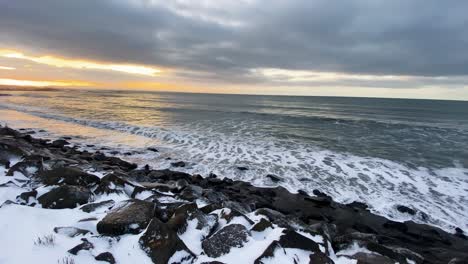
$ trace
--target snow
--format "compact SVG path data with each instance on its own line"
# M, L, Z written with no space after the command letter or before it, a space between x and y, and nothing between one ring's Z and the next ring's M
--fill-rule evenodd
M38 193L38 197L57 186L31 186L23 182L29 178L17 172L12 176L6 176L6 169L0 166L0 184L11 182L6 186L0 188L0 224L0 247L3 251L0 255L0 264L45 263L67 263L67 260L72 260L76 263L93 263L98 262L93 258L102 252L110 252L118 263L153 263L147 255L140 247L138 241L144 232L137 235L129 234L118 237L97 236L96 223L103 218L109 210L108 206L104 206L90 213L83 212L78 207L74 209L44 209L38 204L33 207L15 204L2 204L8 200L15 201L18 195L35 187ZM203 253L202 241L210 232L208 227L197 229L198 220L195 218L187 222L187 230L179 236L189 249L198 256L193 263L198 264L211 261L218 261L228 264L233 263L253 263L265 250L272 242L279 239L283 233L284 229L274 225L261 232L252 231L242 248L231 248L230 252L217 258L211 258ZM355 244L350 247L335 254L329 242L319 235L315 235L299 230L297 232L319 244L321 251L325 251L324 244L328 243L330 250L330 257L338 264L355 264L356 260L345 257L360 252L369 252L366 248L362 248ZM274 257L263 259L263 263L308 263L311 252L299 249L287 248L275 249ZM129 197L135 187L127 184L120 193L103 194L94 196L94 202L99 202L107 200L114 200L116 204L111 210L119 210L128 205ZM234 217L229 223L220 216L231 213L231 209L223 208L211 212L218 216L218 230L227 225L236 224L241 224L250 230L253 225L243 216ZM81 243L81 238L85 238L94 245L93 249L80 251L75 257L66 251ZM185 261L188 253L180 250L171 257L171 261ZM90 231L91 233L74 237L69 237L73 227ZM245 215L255 223L266 217L251 212ZM161 202L170 203L183 201L175 198L171 196L157 198ZM150 190L137 194L136 199L145 199L153 194ZM54 227L64 227L58 234L54 232ZM102 172L92 171L94 175L104 176ZM132 224L129 228L136 229L140 227L136 224ZM203 205L204 201L198 200L198 204ZM95 220L85 221L81 220L90 218Z
M0 264L47 263L66 263L67 259L72 260L76 263L96 263L94 256L106 251L111 252L118 263L152 263L151 260L139 246L138 241L141 235L125 235L117 239L106 237L97 237L96 223L105 216L105 210L97 210L92 213L85 213L78 208L72 209L44 209L39 206L33 207L14 204L2 204L7 200L15 201L20 193L31 190L15 186L0 187L0 235L1 233L0 246L2 253L0 257ZM63 232L58 234L53 232L55 227L74 227L88 230L94 233L83 236L70 237L64 228ZM94 246L94 249L87 251L81 251L75 256L66 251L81 243L82 237L86 237ZM28 180L22 173L16 173L12 176L6 176L6 169L0 165L0 184L20 180ZM119 195L111 194L96 197L98 201L113 199L119 201L129 198L124 194ZM37 187L38 197L55 186ZM80 221L81 219L96 217L96 221ZM39 240L45 241L49 238L49 243L38 243Z

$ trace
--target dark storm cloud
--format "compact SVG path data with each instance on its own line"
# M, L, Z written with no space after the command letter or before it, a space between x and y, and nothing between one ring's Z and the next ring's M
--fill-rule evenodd
M0 46L19 47L40 52L119 62L129 62L162 65L196 71L200 73L181 72L178 76L235 82L251 82L262 81L261 77L251 75L249 70L253 68L276 68L354 73L359 74L437 76L468 75L468 17L465 13L468 8L468 1L408 0L381 1L359 0L333 1L323 0L285 1L254 1L231 3L227 1L209 1L205 4L188 4L184 1L152 3L154 1L92 1L88 0L72 1L53 0L31 1L18 0L14 1L0 0Z

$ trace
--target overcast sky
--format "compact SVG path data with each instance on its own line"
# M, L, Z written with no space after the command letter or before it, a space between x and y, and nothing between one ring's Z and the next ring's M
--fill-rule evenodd
M107 88L156 89L186 91L246 93L374 96L461 99L468 99L468 1L412 0L345 0L341 1L321 0L288 1L260 0L227 1L223 0L190 1L124 0L120 1L94 0L67 1L59 0L0 0L0 82L33 84L40 81L52 85Z

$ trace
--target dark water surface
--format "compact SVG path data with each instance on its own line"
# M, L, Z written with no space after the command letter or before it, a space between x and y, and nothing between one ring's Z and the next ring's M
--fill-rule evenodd
M358 200L369 203L375 212L400 220L413 219L420 222L428 222L448 229L456 225L468 229L468 102L452 101L360 98L271 96L192 94L121 91L69 91L23 92L8 92L14 96L0 97L0 120L14 126L46 129L51 136L69 135L81 137L75 143L94 142L123 152L134 151L134 155L126 158L158 167L170 167L167 157L186 161L190 164L184 170L205 175L211 172L228 177L245 180L261 186L276 186L264 175L271 173L284 178L280 184L293 191L319 189L329 193L337 200L347 202ZM420 214L413 217L396 212L395 205L401 202L429 215L428 221ZM144 151L149 145L161 148L159 153ZM249 171L238 171L236 166L248 166Z

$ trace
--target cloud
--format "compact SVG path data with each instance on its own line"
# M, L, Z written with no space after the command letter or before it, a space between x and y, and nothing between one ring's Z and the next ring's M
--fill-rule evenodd
M342 78L328 81L335 85L348 82L358 85L376 85L386 84L400 88L409 85L424 83L444 85L451 81L438 79L445 76L462 82L457 85L466 85L466 78L459 77L468 75L468 17L465 13L468 8L468 1L408 0L343 0L339 1L317 0L297 0L287 1L273 0L241 1L215 0L193 1L180 0L174 1L142 0L113 1L107 0L96 1L86 0L74 1L45 0L41 1L1 1L0 6L0 46L16 48L42 54L50 54L123 64L156 65L179 69L175 74L180 78L192 79L196 81L240 83L287 83L263 74L251 74L254 69L277 69L288 71L338 73L350 76L397 76L399 80L369 79ZM296 81L296 85L314 85L328 80L312 80ZM409 81L405 76L414 76Z
M111 63L96 62L92 61L63 58L51 56L40 56L38 57L25 55L19 52L8 50L0 50L0 57L31 61L39 64L43 64L47 65L61 68L84 69L112 71L120 72L129 74L133 74L151 76L155 76L159 73L161 73L161 70L147 66L141 65Z

